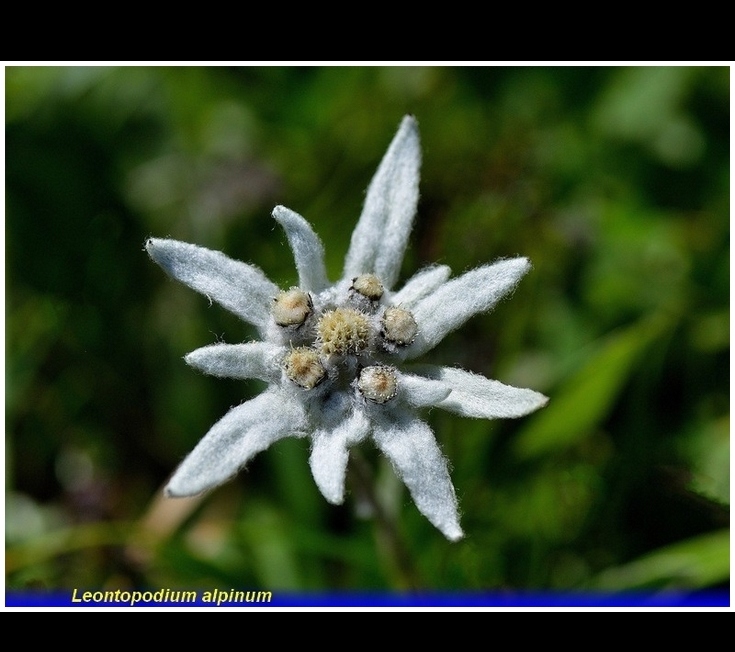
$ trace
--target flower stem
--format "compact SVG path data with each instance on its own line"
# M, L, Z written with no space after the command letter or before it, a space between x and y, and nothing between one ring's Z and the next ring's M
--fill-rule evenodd
M372 469L362 453L356 449L352 449L350 454L349 475L355 486L356 493L368 503L376 522L377 528L376 534L379 548L388 556L388 562L396 576L396 580L400 589L418 590L422 585L408 552L399 534L395 520L380 499L376 490Z

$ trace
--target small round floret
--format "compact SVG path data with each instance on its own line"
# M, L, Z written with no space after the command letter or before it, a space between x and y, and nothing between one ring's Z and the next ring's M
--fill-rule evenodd
M384 290L383 284L378 277L372 274L363 274L354 278L352 284L351 288L363 296L373 301L377 301L383 296Z
M287 377L296 384L305 389L312 389L322 382L326 376L326 370L317 352L309 347L300 347L292 349L284 358L283 365Z
M414 340L418 331L418 326L416 321L411 312L401 307L390 307L386 309L382 318L382 334L387 341L395 344L405 346L411 344Z
M294 287L286 291L281 291L275 299L272 309L272 313L276 324L283 327L298 327L303 325L313 309L311 298L306 292Z
M395 397L397 392L397 379L396 374L393 368L382 365L374 365L363 368L358 379L357 384L358 389L366 399L378 404L383 404Z

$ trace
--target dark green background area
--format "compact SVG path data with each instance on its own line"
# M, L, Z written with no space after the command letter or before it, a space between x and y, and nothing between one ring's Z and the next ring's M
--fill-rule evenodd
M231 67L6 67L6 587L20 589L191 587L313 591L424 589L446 591L696 589L729 587L729 134L730 70L726 67ZM456 274L497 258L528 255L535 268L494 312L474 318L421 360L457 366L550 396L548 408L516 421L476 421L434 410L425 414L451 464L467 539L452 545L417 511L404 487L369 443L361 451L393 528L367 516L357 485L350 484L345 506L331 507L320 495L309 473L307 440L286 439L258 456L236 479L199 500L162 500L159 490L179 462L226 409L262 391L262 384L205 377L183 363L185 353L215 341L240 342L255 336L248 326L205 298L169 279L142 251L147 236L183 239L258 265L283 288L297 280L286 238L269 215L281 203L309 219L325 244L329 274L336 280L371 177L405 113L418 117L423 153L419 208L401 278L432 262L448 264Z

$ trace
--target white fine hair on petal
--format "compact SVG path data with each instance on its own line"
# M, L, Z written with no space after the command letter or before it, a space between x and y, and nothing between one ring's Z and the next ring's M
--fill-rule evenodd
M199 348L185 356L185 360L188 364L205 373L220 377L242 379L254 378L269 382L275 382L280 376L278 360L283 348L266 342L251 342L242 344L215 344Z
M461 369L426 365L416 365L411 368L418 373L434 380L449 390L448 396L435 405L441 408L466 417L489 419L522 417L547 405L548 398L542 394L531 389L514 387Z
M396 282L412 225L418 200L418 188L421 157L417 124L413 116L405 116L368 188L364 207L353 234L346 258L343 278L350 278L365 273L375 273L389 290Z
M447 463L436 442L434 435L428 425L417 418L403 412L393 411L389 414L380 414L376 420L373 436L377 446L391 462L397 474L408 488L415 503L421 513L451 541L456 541L464 536L459 524L457 500L448 470Z
M446 282L452 272L449 267L445 265L438 265L423 269L408 280L403 287L392 296L392 303L410 309L421 299L428 295Z
M412 345L406 348L404 356L411 359L428 351L441 341L447 334L460 326L472 316L489 310L496 305L498 301L511 291L522 277L531 268L527 258L515 258L501 261L475 269L445 283L434 292L417 303L412 310L419 329L418 335Z
M398 380L399 394L400 398L414 407L428 407L440 405L449 395L451 390L446 384L440 381L418 375L407 373L399 373Z
M328 286L324 257L324 249L320 240L307 221L299 214L283 206L276 206L272 213L274 218L280 223L286 234L293 253L299 277L300 288L305 291L319 292Z
M303 436L306 423L303 407L281 390L269 389L249 401L233 408L213 426L178 468L164 490L168 496L179 497L196 495L221 484L233 476L254 456L267 448L276 441L287 436Z
M323 496L332 504L341 504L344 499L345 478L350 447L363 440L369 433L370 423L364 410L354 409L349 412L337 425L330 429L320 429L314 434L309 462L313 477Z
M258 327L262 335L265 331L270 317L270 306L272 297L278 292L278 288L255 266L231 259L222 253L186 243L167 239L149 239L146 243L146 249L152 259L156 262L171 276L215 301L244 320Z

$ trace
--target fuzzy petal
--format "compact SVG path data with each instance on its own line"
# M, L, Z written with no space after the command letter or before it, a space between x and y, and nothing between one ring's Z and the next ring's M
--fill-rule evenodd
M346 258L343 278L351 278L363 273L375 273L380 277L385 287L390 289L397 279L416 210L421 156L417 124L413 116L405 116L369 186L362 214L354 231Z
M344 490L346 470L349 453L349 448L365 438L369 431L370 423L364 411L358 409L353 411L332 430L319 430L314 435L309 463L316 483L324 497L332 504L341 504L344 499Z
M162 267L169 275L205 295L264 332L270 317L271 299L276 296L278 289L257 267L231 259L222 253L186 243L168 239L152 239L146 241L146 249L152 259Z
M468 319L476 314L490 310L504 296L511 291L530 268L530 264L527 258L516 258L501 261L475 269L445 283L434 292L420 301L412 311L419 328L416 340L405 350L404 357L409 359L417 357L434 347L450 332L462 325Z
M398 373L398 384L400 397L414 407L420 407L441 406L442 402L449 396L451 389L442 381L408 373Z
M280 369L278 365L278 358L283 352L283 348L264 342L252 342L241 344L214 344L197 349L185 356L186 363L205 373L221 377L243 379L255 378L269 382L276 381L280 376Z
M441 408L468 417L488 419L522 417L543 407L548 403L548 398L542 394L530 389L518 388L460 369L422 365L415 367L416 371L445 385L451 392L447 397L436 405Z
M447 281L451 273L450 267L443 265L438 265L421 270L408 280L401 290L394 294L392 300L393 305L400 305L406 309L410 309L420 300L434 291Z
M438 446L431 430L427 424L409 415L394 412L390 415L385 414L377 421L374 431L374 438L377 446L393 464L397 474L407 486L419 511L451 541L457 541L464 536L459 524L457 500L447 467L447 463Z
M306 419L301 405L279 390L267 390L255 398L232 409L214 425L178 468L165 489L167 496L180 497L196 495L223 483L238 472L253 456L269 447L275 441L288 436L303 436Z
M324 249L320 240L307 221L299 214L283 206L276 206L272 213L274 218L280 223L286 234L293 253L299 277L299 285L302 290L318 292L327 287L328 283L324 261Z

